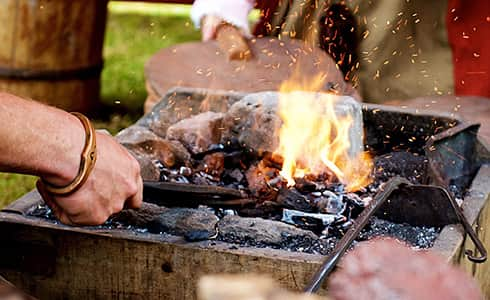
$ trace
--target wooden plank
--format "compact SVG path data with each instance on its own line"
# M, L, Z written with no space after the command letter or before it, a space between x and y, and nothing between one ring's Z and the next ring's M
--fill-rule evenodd
M40 273L25 266L21 271L5 267L7 261L17 260L13 257L0 256L0 271L7 278L18 286L41 299L105 299L115 297L119 299L195 299L197 282L202 275L220 273L253 273L268 274L283 286L293 289L300 290L319 265L321 257L313 255L295 255L285 251L268 249L255 249L253 256L249 248L231 248L231 244L219 243L185 243L181 238L153 235L149 240L148 235L135 235L128 239L126 232L123 237L111 232L92 234L83 233L87 229L69 230L60 230L54 226L23 218L16 215L6 216L3 212L0 216L0 231L6 233L0 237L1 245L10 244L14 249L19 248L19 254L31 261L38 260L40 264L55 258L54 267L48 272ZM25 251L28 241L32 242L32 255ZM46 247L53 249L51 257Z

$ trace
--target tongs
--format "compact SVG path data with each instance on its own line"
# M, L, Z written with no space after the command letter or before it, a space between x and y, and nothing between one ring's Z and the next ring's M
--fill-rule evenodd
M174 207L172 206L191 207L196 207L200 205L228 207L244 206L248 204L255 203L255 199L249 199L247 194L243 191L235 189L216 186L181 183L150 181L144 181L143 197L145 202L153 203L161 206Z

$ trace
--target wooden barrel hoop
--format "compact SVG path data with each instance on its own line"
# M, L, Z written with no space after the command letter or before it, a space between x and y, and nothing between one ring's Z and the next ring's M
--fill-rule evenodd
M103 62L99 62L101 63L95 65L83 68L72 69L62 70L43 70L21 69L14 69L10 68L0 67L0 78L14 79L23 80L47 80L45 81L54 80L82 80L99 77L103 68Z

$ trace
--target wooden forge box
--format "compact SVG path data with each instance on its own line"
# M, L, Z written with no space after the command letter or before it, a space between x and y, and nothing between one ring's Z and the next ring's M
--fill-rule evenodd
M124 229L90 228L64 226L53 221L29 215L42 201L38 193L34 191L27 194L0 212L0 274L27 292L42 299L195 299L197 282L202 275L220 273L252 273L268 274L287 288L301 291L320 265L324 256L267 248L244 247L220 241L189 242L178 236L155 234ZM365 105L363 109L367 143L371 146L380 149L384 147L384 136L402 123L407 128L403 134L409 137L421 131L430 134L438 127L454 127L462 121L443 115L427 115L422 112L395 109L383 106ZM464 214L488 250L490 246L490 207L488 200L490 193L490 166L486 165L490 154L483 142L476 140L473 153L477 166L462 205ZM475 265L465 257L464 249L475 250L472 241L467 238L461 225L450 224L443 227L430 250L439 254L449 262L457 264L465 269L477 280L486 295L490 295L490 262ZM202 101L214 97L220 103L207 109L223 110L243 95L192 89L176 89L168 93L152 112L139 121L139 125L151 126L152 122L166 105L178 103L183 107L200 109ZM324 287L319 293L327 294Z

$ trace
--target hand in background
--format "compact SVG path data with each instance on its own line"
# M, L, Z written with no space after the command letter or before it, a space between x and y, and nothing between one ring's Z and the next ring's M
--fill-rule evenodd
M216 37L218 27L224 23L224 20L221 18L213 15L209 15L202 18L201 27L202 41L207 41L215 39Z
M243 35L247 37L250 36L250 32L248 16L251 10L253 9L255 2L254 0L195 0L191 10L191 19L196 27L201 27L202 39L204 41L208 41L216 38L216 29L223 23L228 23L240 29Z

